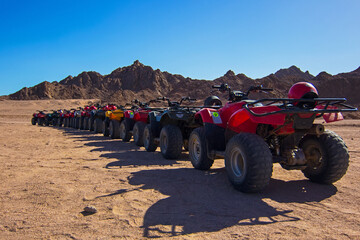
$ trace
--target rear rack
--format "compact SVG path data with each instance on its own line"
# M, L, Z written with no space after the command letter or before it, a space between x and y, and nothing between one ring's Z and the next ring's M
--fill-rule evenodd
M345 98L325 98L303 99L276 98L263 99L257 100L253 102L244 104L243 108L245 108L248 112L254 116L258 117L262 117L277 114L316 114L318 118L324 115L322 114L329 113L350 112L354 112L358 110L357 108L349 105L345 104L346 100ZM256 104L263 103L266 102L265 106L274 106L276 103L282 110L265 113L255 113L253 110L249 109ZM295 106L294 104L299 102L304 103L311 103L316 104L315 108L308 109L300 108ZM323 108L316 108L317 106L321 106Z

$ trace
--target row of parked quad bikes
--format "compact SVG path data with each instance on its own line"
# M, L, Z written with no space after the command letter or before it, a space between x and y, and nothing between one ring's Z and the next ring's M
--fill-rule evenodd
M126 142L130 141L132 137L136 145L145 147L148 152L154 152L159 145L164 159L175 159L179 157L183 149L188 150L192 165L198 170L207 170L211 168L215 159L225 159L225 167L230 181L235 188L243 192L257 192L262 190L269 184L272 173L273 163L278 163L287 170L301 170L307 178L314 182L330 184L340 179L346 173L349 163L349 156L346 144L341 137L331 131L325 131L323 124L314 124L316 118L322 118L327 122L343 120L342 112L348 112L357 111L357 108L345 104L346 98L319 98L317 90L311 83L300 82L293 85L288 92L288 98L269 98L257 100L248 99L252 92L269 92L273 90L259 86L252 86L245 92L233 90L226 84L212 86L217 90L228 93L228 101L224 106L217 96L208 97L204 102L203 106L188 106L196 100L185 96L179 101L172 101L164 96L147 102L134 101L124 106L117 106L110 104L102 107L90 106L82 108L46 113L39 111L33 114L32 124L70 127L83 130L89 130L115 139L119 138ZM163 101L167 103L167 107L150 107L151 103Z

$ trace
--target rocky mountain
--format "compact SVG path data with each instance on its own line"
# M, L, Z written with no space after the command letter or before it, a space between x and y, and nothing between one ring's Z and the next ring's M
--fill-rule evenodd
M273 88L274 92L265 97L286 97L288 90L293 83L301 81L308 81L313 83L319 91L321 97L346 97L349 103L359 106L360 102L360 67L352 72L333 75L323 72L314 77L308 71L304 72L294 65L286 69L281 69L275 73L259 79L252 79L243 74L236 74L230 70L220 77L211 81L207 80L197 80L173 74L146 66L138 61L135 61L132 65L116 69L108 75L102 75L96 72L83 72L74 77L69 76L59 82L43 82L33 87L28 88L24 88L17 92L8 96L9 99L19 100L42 99L86 99L93 98L100 99L104 102L123 103L131 100L135 98L142 100L152 99L159 96L167 96L175 99L182 96L188 96L200 99L205 99L213 89L210 87L214 84L228 83L234 89L241 90L245 90L252 85L262 84L266 87ZM225 99L225 93L222 97Z

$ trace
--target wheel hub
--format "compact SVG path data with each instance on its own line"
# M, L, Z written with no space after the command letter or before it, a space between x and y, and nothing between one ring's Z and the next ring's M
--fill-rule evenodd
M240 177L244 175L245 169L245 163L241 152L240 149L236 148L235 147L231 153L231 158L230 163L231 161L231 167L232 171L236 177Z
M192 159L196 161L197 162L199 161L201 152L201 148L200 141L198 137L199 136L195 136L192 140L190 144L189 143L191 150L191 155Z

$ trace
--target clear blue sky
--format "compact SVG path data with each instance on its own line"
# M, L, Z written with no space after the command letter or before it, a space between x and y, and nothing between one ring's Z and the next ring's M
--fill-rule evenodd
M119 1L33 0L29 1L9 0L0 0L0 95L13 93L25 86L29 87L44 81L59 81L69 75L77 75L83 71L96 71L102 74L107 74L119 67L130 65L137 59L155 69L199 79L213 79L223 75L230 69L237 73L243 73L253 78L263 77L279 69L295 65L315 75L324 70L332 74L355 70L360 64L360 0L305 0L301 1L277 0L259 1L233 0L167 0Z

